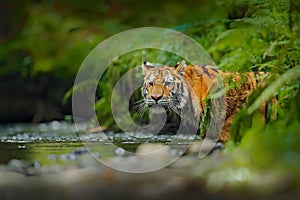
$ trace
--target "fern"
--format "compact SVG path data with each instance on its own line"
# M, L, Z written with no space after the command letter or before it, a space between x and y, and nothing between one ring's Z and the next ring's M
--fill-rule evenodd
M232 19L228 24L228 29L220 33L216 38L214 43L209 47L209 51L217 62L219 67L225 71L263 71L270 72L278 78L269 81L267 86L263 91L262 89L253 93L249 99L248 103L235 118L231 131L235 142L239 142L247 132L263 132L263 129L255 129L256 122L259 118L256 113L260 106L263 102L272 98L277 95L278 99L278 104L274 105L280 116L285 116L290 105L295 101L294 99L299 90L300 64L300 52L299 25L298 21L300 20L299 3L294 1L282 0L277 1L273 0L262 1L258 0L243 2L247 10L244 17Z
M249 1L247 4L248 10L243 18L235 19L231 21L229 29L219 34L214 43L209 49L209 52L217 59L219 59L219 66L225 70L234 71L249 70L256 70L259 65L261 71L263 67L267 67L266 71L271 68L262 64L271 60L277 60L276 66L278 67L288 62L286 55L290 50L291 45L293 42L295 34L292 29L289 28L290 20L294 19L294 13L288 13L291 11L290 6L290 2L285 0L275 1L269 0L271 1ZM233 62L232 66L227 64ZM298 52L294 52L293 56Z
M264 101L268 100L276 95L282 86L287 83L292 82L300 78L300 66L297 66L287 71L283 74L275 81L264 90L254 103L250 106L249 107L247 111L248 114L252 114L255 110L257 110Z

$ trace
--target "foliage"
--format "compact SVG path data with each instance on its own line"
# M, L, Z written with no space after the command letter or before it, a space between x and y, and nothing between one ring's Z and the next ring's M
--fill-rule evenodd
M172 0L166 1L121 1L58 1L49 0L45 1L22 1L25 10L18 10L20 14L16 18L27 18L24 22L15 26L13 36L2 35L0 42L6 47L0 49L0 75L17 74L24 76L37 76L43 73L51 73L64 77L74 77L82 61L92 48L105 38L127 29L144 26L159 26L171 28L184 33L191 37L201 44L210 54L219 68L225 71L264 71L275 75L267 84L266 87L253 93L248 102L235 119L232 128L232 140L227 143L226 151L233 154L237 149L245 152L244 156L250 159L243 164L247 166L255 164L258 168L266 169L274 163L275 166L292 166L295 172L299 162L299 143L300 109L299 105L300 95L299 89L300 43L300 2L291 0L257 0L201 1L201 3L190 0L185 2ZM109 66L98 85L97 100L94 106L99 121L110 129L117 129L113 119L110 105L112 91L119 78L129 70L140 65L143 60L173 65L180 59L177 55L150 49L134 51L120 57ZM269 121L264 125L257 110L260 104L266 100L272 101L273 97L277 99L277 103L272 105L272 110L276 110L278 115L276 120ZM94 82L86 82L74 89L83 90ZM242 157L233 157L232 165L240 165ZM138 89L132 98L132 103L140 98ZM72 89L66 92L64 102L72 95ZM137 74L137 78L141 78L141 74ZM91 6L95 2L97 6Z
M299 65L300 59L299 42L299 7L295 1L249 1L241 2L239 1L237 9L243 7L244 13L232 14L223 18L217 18L210 20L204 20L197 23L175 27L174 28L182 31L196 39L199 43L204 45L212 56L220 68L225 71L265 71L274 75L267 83L266 87L253 93L248 102L235 119L232 129L232 140L228 142L226 152L233 153L236 151L243 151L246 158L247 162L242 162L243 158L233 156L230 165L233 167L247 167L254 165L256 169L268 169L272 163L274 168L283 169L288 166L295 171L299 163L299 129L300 123L299 113L300 109L298 104L299 100ZM258 111L258 107L263 101L268 100L271 102L273 98L277 99L276 103L271 104L271 108L269 112L277 111L277 119L269 121L264 125L262 117ZM128 59L123 58L116 64L114 68L122 66L122 63L132 63L131 66L135 66L139 61L133 63L136 59L141 60L141 53L136 52L136 57L130 54ZM108 78L105 83L111 86L114 79ZM99 100L105 105L109 100L104 98ZM233 9L228 13L236 13ZM150 51L146 53L152 58ZM169 61L172 57L165 57Z
M215 51L217 56L222 58L222 62L220 63L220 67L226 66L228 68L240 65L241 60L246 60L250 63L244 67L252 68L260 70L272 70L277 72L278 68L282 66L282 64L295 66L295 63L285 63L286 59L283 55L288 51L293 52L298 49L296 40L298 40L296 33L298 27L294 27L291 30L288 26L290 22L288 17L289 13L289 1L267 1L264 3L253 3L246 13L244 18L234 20L230 25L232 28L222 33L217 39L216 44L211 47L211 51ZM297 15L296 11L290 15ZM283 68L281 72L285 69Z
M274 74L276 78L269 81L266 88L253 93L249 100L248 104L244 107L235 120L232 129L233 141L239 143L245 135L260 132L264 132L264 127L261 127L256 111L261 103L266 100L270 100L276 96L278 103L272 105L271 112L276 109L278 114L278 120L286 115L286 107L290 106L299 90L299 72L298 68L300 57L299 52L299 26L297 23L300 19L298 12L297 2L287 1L286 0L276 1L268 0L270 1L230 1L222 11L219 10L224 7L224 4L212 5L215 10L210 18L207 17L192 23L185 23L179 26L174 26L173 29L183 32L192 37L205 47L212 56L220 68L225 71L265 71ZM158 52L149 49L131 52L114 61L108 69L99 84L98 95L98 99L95 105L98 119L102 121L104 125L112 129L116 128L109 105L111 100L111 94L116 83L122 75L131 68L139 65L144 60L163 62L166 64L173 64L177 62L179 58L174 55ZM136 92L132 101L140 98L139 92ZM271 127L273 122L269 122ZM257 129L253 129L256 125Z
M266 81L267 86L255 92L251 95L247 104L238 114L234 121L232 129L232 139L226 144L226 152L231 155L230 161L226 164L232 168L244 167L251 168L255 170L265 170L275 169L281 173L288 168L293 175L299 176L297 168L300 162L299 155L299 133L300 121L299 110L300 112L299 101L300 94L299 87L299 66L300 60L299 41L299 2L295 1L245 1L243 6L247 7L243 17L233 19L229 22L226 30L220 32L213 43L209 46L209 51L218 62L218 66L226 71L265 71L274 75L267 83ZM277 119L268 121L264 126L262 117L258 110L261 104L266 100L271 103L271 113L276 109L277 115Z
M170 0L164 1L154 0L150 2L144 2L128 0L124 1L120 0L111 1L95 0L79 1L81 0L69 1L50 0L38 1L25 0L17 1L4 0L0 2L0 6L7 9L1 13L0 17L6 19L0 21L0 42L5 48L0 48L0 75L18 74L24 76L37 76L43 73L51 73L63 77L74 77L83 60L92 49L104 39L125 30L143 26L156 26L161 27L174 26L178 23L182 23L200 18L203 15L193 16L188 15L190 7L205 10L202 5L188 1L180 6L177 1ZM158 8L161 12L156 12Z
M277 107L279 116L286 116L285 110L286 100L291 101L299 91L299 64L300 60L299 43L299 27L295 20L299 19L299 12L295 8L293 3L289 1L251 1L247 4L248 9L243 18L233 20L229 25L230 29L223 32L218 36L215 43L209 49L214 56L220 59L219 65L223 70L238 71L249 71L253 70L266 71L274 74L278 74L278 79L271 82L268 87L259 94L253 94L248 103L249 107L245 108L236 119L232 131L234 136L232 140L239 141L248 129L255 126L251 119L255 119L251 115L259 106L263 101L270 100L277 96L280 107L276 103L272 107ZM253 130L251 132L262 132L262 130ZM286 95L286 91L289 91L289 96Z

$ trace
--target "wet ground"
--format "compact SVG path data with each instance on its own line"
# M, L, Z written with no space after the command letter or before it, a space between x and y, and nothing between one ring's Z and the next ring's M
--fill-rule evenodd
M184 136L176 138L176 143L174 143L174 136L167 135L150 137L141 135L116 134L112 132L101 133L77 134L73 124L55 121L50 123L34 125L24 124L2 125L0 129L0 193L1 199L113 199L221 199L275 199L297 198L300 193L295 187L293 175L279 171L257 171L250 167L238 167L232 168L231 161L231 156L244 156L239 150L230 155L223 149L219 148L203 159L199 159L197 151L202 142L199 141L190 146L191 138ZM145 156L149 152L153 153L149 157ZM127 170L134 173L126 173Z

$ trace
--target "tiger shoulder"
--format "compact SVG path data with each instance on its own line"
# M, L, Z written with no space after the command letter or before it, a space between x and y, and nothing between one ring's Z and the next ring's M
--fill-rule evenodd
M172 110L180 114L182 110L189 106L192 106L194 115L198 119L200 119L200 124L207 104L207 100L211 94L221 89L224 89L224 103L226 110L224 113L218 114L224 116L224 125L218 140L225 142L230 138L230 127L235 116L241 108L246 102L248 97L252 91L256 89L259 83L267 74L263 72L251 72L243 73L223 72L216 67L207 65L187 65L184 60L173 66L164 65L156 66L148 62L144 62L142 66L143 67L144 81L142 89L142 93L145 105L151 106L154 104L159 104L167 109ZM215 117L221 117L219 116L212 116Z

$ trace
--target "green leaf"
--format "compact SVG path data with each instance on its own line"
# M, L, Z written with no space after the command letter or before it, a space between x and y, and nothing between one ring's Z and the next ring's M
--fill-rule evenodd
M300 66L297 66L287 71L283 74L275 81L265 89L253 104L248 108L247 112L248 114L252 114L255 110L257 110L264 101L268 100L273 97L277 94L279 89L286 83L290 82L299 78L300 76Z

